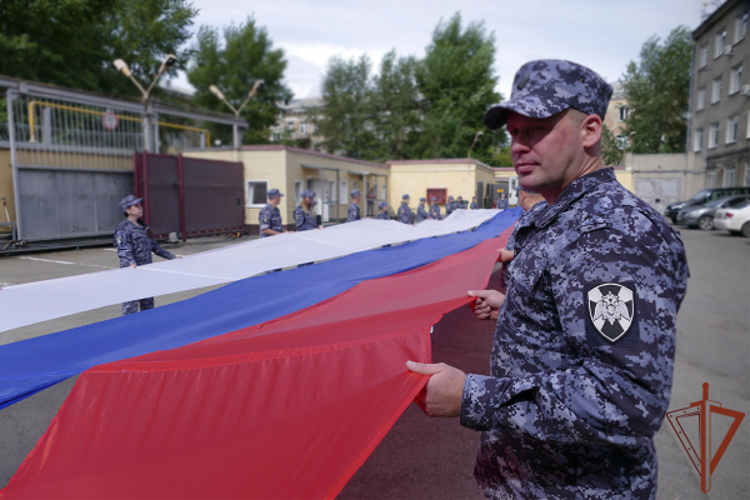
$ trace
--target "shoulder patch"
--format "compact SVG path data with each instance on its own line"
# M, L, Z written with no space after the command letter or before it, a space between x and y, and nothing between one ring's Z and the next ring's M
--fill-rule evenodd
M635 329L634 325L636 317L636 292L633 284L615 283L603 283L590 288L586 295L586 303L588 315L588 323L593 330L611 344L616 343L625 338L628 332ZM634 345L629 341L627 345Z

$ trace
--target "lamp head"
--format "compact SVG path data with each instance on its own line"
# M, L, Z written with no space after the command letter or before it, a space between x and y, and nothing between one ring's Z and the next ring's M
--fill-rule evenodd
M131 71L129 69L128 65L121 59L116 59L113 63L115 67L118 71L120 71L127 77L131 77L132 75Z
M209 90L220 99L224 100L225 98L222 92L214 85L209 85Z
M162 63L164 68L169 68L173 66L177 61L178 59L175 55L171 54L168 54Z
M255 82L248 96L250 98L252 98L256 93L259 88L264 82L264 80L260 79Z

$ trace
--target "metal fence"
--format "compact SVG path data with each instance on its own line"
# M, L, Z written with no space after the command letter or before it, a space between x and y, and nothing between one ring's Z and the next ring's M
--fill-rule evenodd
M235 146L239 147L240 130L248 126L244 120L231 115L206 113L162 105L155 102L144 104L44 85L0 78L0 87L6 87L5 100L0 100L4 113L0 113L0 148L5 143L10 147L18 240L16 246L36 241L56 241L109 236L121 217L116 201L133 191L133 152L157 152L178 153L185 148L205 148L211 145L209 125L234 127Z

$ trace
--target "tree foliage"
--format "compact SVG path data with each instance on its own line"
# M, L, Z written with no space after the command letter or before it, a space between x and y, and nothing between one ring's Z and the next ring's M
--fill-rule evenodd
M605 166L616 166L620 164L624 153L619 147L617 139L612 131L607 126L603 124L601 140L601 152L602 160Z
M265 27L259 27L253 17L249 17L245 22L238 25L232 24L224 28L221 34L217 28L206 26L200 28L193 49L193 57L187 71L189 82L197 89L192 103L205 108L223 112L231 112L224 103L208 90L211 85L216 85L235 108L239 108L245 100L256 81L262 79L264 83L240 114L249 122L249 128L245 133L243 141L247 144L260 144L268 142L270 135L269 127L277 122L279 111L277 103L291 100L292 94L282 81L287 63L282 49L274 49ZM224 127L216 130L211 134L227 143L231 143L231 132Z
M417 77L420 90L423 96L424 122L414 154L420 158L458 158L466 156L477 132L485 131L473 149L472 156L487 162L491 161L493 148L505 141L503 132L491 132L486 130L481 120L488 106L501 100L501 95L494 91L497 81L492 68L495 54L494 35L486 33L483 23L472 23L463 31L460 13L456 13L447 23L440 22L433 33L431 44L427 47L426 56L418 70Z
M463 29L460 14L456 13L447 23L440 22L436 28L424 59L398 57L394 50L384 57L377 75L372 75L372 65L366 55L357 60L330 59L323 85L323 104L318 119L318 132L325 138L324 147L329 151L356 158L378 161L394 159L445 158L462 158L467 156L477 132L484 132L472 151L472 157L491 163L494 149L505 142L505 132L486 130L481 120L488 106L499 101L502 97L494 91L497 81L492 69L495 52L493 35L486 32L482 23L474 23Z
M625 95L631 110L622 134L628 136L633 132L631 151L635 153L673 153L685 151L692 51L691 33L687 27L680 26L673 30L663 43L655 35L645 42L641 50L639 63L631 61L623 78Z
M60 85L86 90L138 95L139 90L112 66L113 59L121 58L128 63L135 77L148 84L153 78L165 56L171 53L177 55L181 61L170 70L173 74L186 63L188 53L179 50L190 37L189 28L197 12L187 0L1 0L0 6L0 74L12 77Z

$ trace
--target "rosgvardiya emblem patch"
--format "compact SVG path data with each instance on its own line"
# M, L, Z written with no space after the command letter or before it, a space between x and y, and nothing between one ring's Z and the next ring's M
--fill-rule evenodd
M592 325L599 334L611 343L615 343L627 333L633 324L635 313L635 292L627 286L615 283L605 283L590 289L587 294L587 307Z

